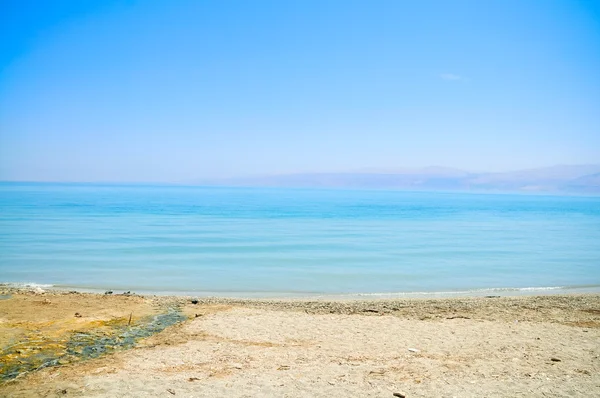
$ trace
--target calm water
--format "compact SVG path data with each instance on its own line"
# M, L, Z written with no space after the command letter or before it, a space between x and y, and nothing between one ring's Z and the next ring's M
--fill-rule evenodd
M102 289L248 296L470 291L495 288L585 287L596 290L600 284L600 197L565 197L510 195L490 195L370 191L142 186L118 186L0 183L0 282L49 284L82 289Z

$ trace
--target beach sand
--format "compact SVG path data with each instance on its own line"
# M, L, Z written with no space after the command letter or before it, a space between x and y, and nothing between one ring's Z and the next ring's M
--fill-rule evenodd
M5 289L6 297L0 301L0 343L3 349L3 364L20 360L27 352L27 345L6 349L16 341L32 341L59 342L56 349L74 333L102 330L116 324L126 328L176 305L189 319L138 342L136 348L116 351L97 358L32 371L0 385L0 397L70 396L81 397L385 397L401 396L412 397L600 397L600 295L466 298L456 299L418 299L353 301L251 300L201 299L194 305L189 298L85 294L52 292L39 293Z

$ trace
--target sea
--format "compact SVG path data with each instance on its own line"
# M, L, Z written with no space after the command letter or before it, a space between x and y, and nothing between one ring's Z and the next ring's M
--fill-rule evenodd
M303 297L372 298L541 294L600 291L600 197L422 192L371 190L216 187L159 185L16 183L0 182L0 282L8 285L104 292L267 298Z

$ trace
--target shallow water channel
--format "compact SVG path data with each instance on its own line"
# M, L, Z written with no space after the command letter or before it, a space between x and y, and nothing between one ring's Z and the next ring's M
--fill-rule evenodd
M0 381L7 381L13 379L22 374L52 366L56 366L97 357L118 350L132 348L141 339L160 332L168 327L187 319L178 308L170 308L165 313L145 318L133 325L124 325L120 323L107 323L108 329L102 331L92 330L88 332L72 332L67 339L57 340L37 340L27 339L3 348L0 352Z

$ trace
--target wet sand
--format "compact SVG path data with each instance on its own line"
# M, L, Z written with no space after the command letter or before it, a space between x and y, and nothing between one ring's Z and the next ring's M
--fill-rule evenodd
M327 397L335 395L369 397L393 397L395 393L409 397L479 397L484 396L505 397L600 396L600 298L598 294L558 296L375 300L365 301L200 299L194 304L190 298L24 291L5 288L0 305L0 365L2 369L35 360L36 353L47 352L61 358L58 365L25 372L0 384L0 397L63 396L105 397L257 397ZM169 311L175 311L188 319L146 338L136 338L136 348L116 346L95 358L66 354L75 335L98 340L122 341L122 332L147 327L149 321Z

